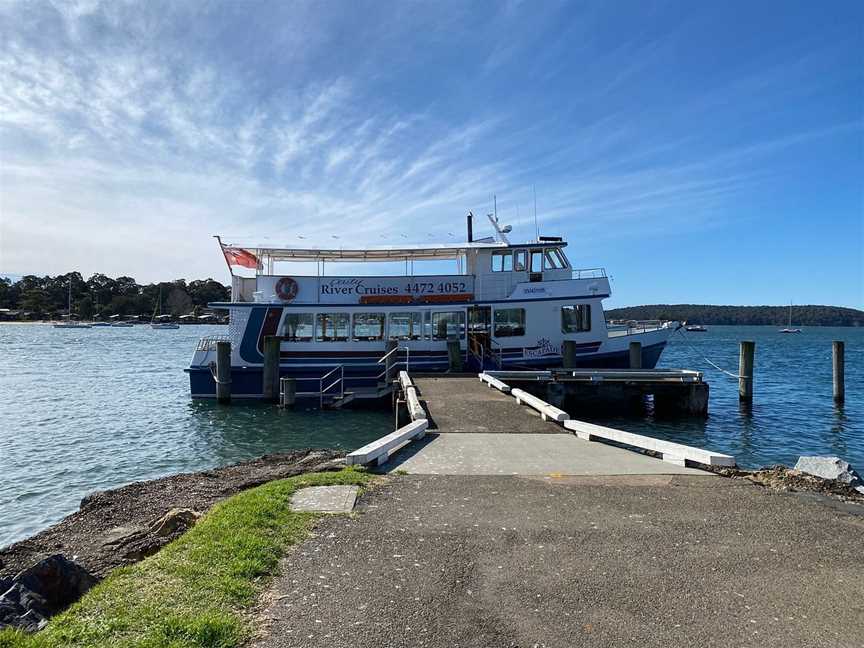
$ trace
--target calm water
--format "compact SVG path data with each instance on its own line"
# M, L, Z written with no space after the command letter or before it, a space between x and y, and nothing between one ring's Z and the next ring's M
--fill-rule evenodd
M777 463L792 465L804 454L828 454L840 456L864 472L864 328L810 327L799 334L781 334L777 327L708 326L706 333L686 333L673 335L673 343L664 351L659 367L700 369L710 386L709 416L707 420L655 421L650 415L643 420L606 418L604 422L614 427L728 453L735 456L740 466L751 468ZM737 375L738 343L742 340L755 340L754 404L749 411L739 406L736 379L728 377L705 362L704 357ZM846 402L842 407L835 406L832 397L832 340L845 340Z
M132 328L57 329L39 324L0 324L0 531L0 546L38 531L77 509L80 499L89 492L179 472L195 471L276 452L313 446L352 449L392 431L393 415L385 411L280 411L276 406L236 405L229 408L189 399L188 376L181 370L188 365L199 336L226 332L224 327L194 326L171 330L152 330L148 325Z
M147 327L121 329L57 330L45 325L0 325L0 546L26 536L76 510L81 497L90 492L178 472L198 470L270 453L311 446L356 447L393 429L389 412L349 411L342 412L282 411L270 406L243 405L228 408L190 400L184 368L199 336L224 331L221 327L192 327L157 332ZM781 335L772 327L710 327L709 333L687 335L696 352L677 339L664 353L662 366L702 369L711 385L710 418L706 421L602 420L617 427L735 454L742 466L794 462L800 454L837 454L864 469L864 329L807 329L800 335ZM735 382L703 363L700 353L733 372L737 365L737 342L743 339L756 340L756 401L750 413L740 412ZM831 343L833 339L846 339L847 403L841 410L831 400Z

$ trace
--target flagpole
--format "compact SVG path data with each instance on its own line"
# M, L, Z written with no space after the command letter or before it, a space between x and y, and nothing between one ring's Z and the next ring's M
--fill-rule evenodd
M225 256L224 246L219 235L214 235L218 242L220 247L220 251L221 251L228 267L230 275L234 277L233 269L226 255Z

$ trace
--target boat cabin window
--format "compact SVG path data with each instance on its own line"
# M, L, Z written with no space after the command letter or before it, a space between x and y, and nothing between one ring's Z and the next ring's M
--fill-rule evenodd
M385 313L355 313L353 316L353 339L357 341L370 341L383 340L385 337L385 324L386 318Z
M562 269L566 267L561 258L560 254L557 249L547 249L545 252L545 266L547 270L558 269Z
M423 312L391 312L389 316L389 335L390 339L403 340L419 340L423 338Z
M525 335L526 323L526 313L525 309L519 308L514 309L496 309L494 312L494 337L508 337L521 336Z
M531 250L531 259L530 272L535 273L542 273L543 269L543 250Z
M458 335L460 339L464 339L465 335L465 315L464 311L451 311L449 312L432 312L431 317L432 339L437 340L446 340L449 335Z
M285 316L282 327L281 335L284 341L291 342L308 342L312 341L313 335L313 325L314 321L312 313L300 313L288 312Z
M348 313L317 313L316 341L321 342L334 342L347 341L349 337L350 317Z
M492 257L492 272L508 272L513 270L513 257L511 251L505 252L493 252Z
M560 248L554 248L552 251L554 255L558 260L561 268L567 268L569 264L565 256Z
M579 304L581 305L566 306L562 307L561 313L562 319L562 333L574 333L591 331L591 306L587 304Z
M527 267L527 250L517 250L514 254L514 270L518 272L522 272L526 271Z

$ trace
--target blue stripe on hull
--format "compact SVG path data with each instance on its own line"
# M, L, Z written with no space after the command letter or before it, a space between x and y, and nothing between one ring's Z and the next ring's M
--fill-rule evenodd
M310 366L309 359L284 360L280 367L280 377L293 377L298 380L297 391L317 391L319 387L318 379L332 369L334 364L344 364L345 390L350 391L359 387L373 387L376 383L376 377L383 371L383 366L366 360L355 362L334 358L333 364L323 361L321 366ZM262 394L262 367L232 367L232 396L239 398L260 398ZM618 352L576 357L576 368L616 369L629 367L629 349ZM208 367L192 367L186 370L189 374L192 398L215 398L215 383ZM510 369L547 369L561 366L562 360L559 355L526 360L521 358L512 360L505 358L504 367ZM449 369L446 354L439 358L424 358L410 361L411 368L423 372L444 372ZM642 348L642 366L647 369L655 368L666 342ZM469 365L465 367L470 370L478 368Z

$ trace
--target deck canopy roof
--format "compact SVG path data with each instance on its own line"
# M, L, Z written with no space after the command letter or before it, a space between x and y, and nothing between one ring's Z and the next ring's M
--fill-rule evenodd
M270 244L223 243L224 247L246 251L260 258L268 258L273 261L392 261L410 259L429 260L456 259L472 250L535 247L563 247L567 244L563 242L545 242L515 245L492 241L476 241L472 242L393 246L372 246L360 249L312 247L275 247Z
M456 259L471 249L506 248L506 244L493 242L481 243L439 244L435 245L373 246L361 249L333 248L323 248L273 247L269 245L225 244L233 248L245 250L259 257L264 257L277 261L389 261L409 259Z

